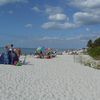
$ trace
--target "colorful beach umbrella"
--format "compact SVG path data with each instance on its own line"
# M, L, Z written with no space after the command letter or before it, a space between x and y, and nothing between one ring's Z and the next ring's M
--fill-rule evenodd
M45 48L46 47L39 47L36 49L38 52L42 52L40 51L44 52Z

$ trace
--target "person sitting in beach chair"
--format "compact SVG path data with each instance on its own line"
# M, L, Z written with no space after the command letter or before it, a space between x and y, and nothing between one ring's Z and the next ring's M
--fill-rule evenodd
M39 54L40 58L44 58L43 52L41 50Z

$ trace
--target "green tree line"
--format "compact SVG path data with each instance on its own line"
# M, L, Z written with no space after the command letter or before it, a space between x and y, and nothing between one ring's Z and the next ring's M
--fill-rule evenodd
M100 37L95 40L94 41L90 40L88 41L87 46L88 47L87 51L89 55L95 59L96 59L100 60Z

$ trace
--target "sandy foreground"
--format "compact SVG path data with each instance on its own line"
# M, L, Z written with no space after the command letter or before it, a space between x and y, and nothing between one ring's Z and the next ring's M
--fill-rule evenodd
M19 66L19 67L8 65L0 65L0 100L100 100L100 70L98 70L81 65L79 63L75 63L73 59L73 56L69 55L63 55L59 56L55 57L57 58L49 59L37 59L30 56L27 57L26 62L28 63L27 65Z

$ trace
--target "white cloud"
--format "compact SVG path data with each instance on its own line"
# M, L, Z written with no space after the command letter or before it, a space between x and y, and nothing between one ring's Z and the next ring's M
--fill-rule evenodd
M89 25L96 24L100 24L100 16L92 14L93 13L83 12L78 12L74 14L74 21L77 23L85 25Z
M74 21L83 25L89 25L100 24L100 0L94 0L96 1L92 0L71 0L70 2L69 0L69 5L74 6L72 7L77 7L80 11L81 12L77 12L72 16L74 17Z
M50 20L59 21L65 20L68 19L66 15L64 14L63 14L57 13L59 14L50 15L49 18Z
M23 2L27 2L29 0L0 0L0 6L3 5L10 3Z
M94 0L96 1L92 0L72 0L70 3L70 5L76 6L77 7L86 9L88 8L92 9L90 8L98 8L99 7L100 9L100 0Z
M31 24L26 24L25 27L28 28L32 28L34 26Z
M98 15L97 14L100 16L100 0L94 0L96 1L92 0L72 0L72 2L71 0L69 4L72 6L73 4L73 6L78 8L82 11L94 14Z
M76 41L74 40L83 41L85 42L86 40L86 42L91 39L96 39L98 36L95 34L89 34L87 35L81 35L77 36L69 37L66 38L67 41L72 41L70 40L74 41L72 40Z
M55 40L59 40L62 41L60 40L64 41L62 40L66 41L77 40L78 40L82 38L82 36L67 37L66 36L64 37L60 37L56 36L58 37L52 37L46 36L39 39L39 40L43 41L48 40L52 40L50 41Z
M36 6L35 6L31 9L37 12L38 12L42 11Z
M78 27L78 25L73 24L75 23L69 23L69 21L68 23L69 19L65 13L64 15L64 12L62 8L57 6L58 7L51 6L47 6L45 10L45 11L48 16L48 19L51 20L45 23L41 26L43 29L70 29Z
M57 22L46 22L48 23L44 23L42 26L42 28L47 29L70 29L78 27L78 26L72 23L66 23L68 22L63 23Z
M52 37L46 36L41 38L38 40L43 40L41 41L46 40L59 40L61 38L57 37Z
M63 11L64 10L60 7L47 6L45 10L46 13L51 15L52 14L62 13Z
M80 33L80 35L69 37L66 36L62 37L58 37L60 36L53 37L47 36L39 38L38 41L55 41L53 40L58 41L75 41L86 42L90 39L96 39L98 36L95 34L81 35Z

